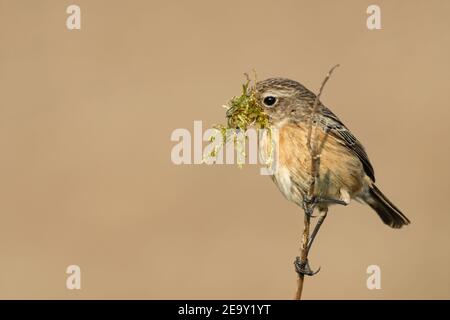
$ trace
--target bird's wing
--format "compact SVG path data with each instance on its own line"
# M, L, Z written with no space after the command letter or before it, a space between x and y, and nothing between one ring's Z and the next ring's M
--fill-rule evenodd
M336 138L340 142L354 152L361 162L363 166L365 172L375 183L375 177L374 170L371 164L367 154L363 146L357 139L331 110L324 106L322 106L320 112L322 124L326 126L330 130L329 134Z

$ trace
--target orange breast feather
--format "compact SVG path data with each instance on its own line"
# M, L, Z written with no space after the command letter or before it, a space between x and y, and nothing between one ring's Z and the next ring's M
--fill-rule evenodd
M326 134L322 129L316 129L316 137L320 142L326 139L321 152L320 162L319 179L316 187L316 191L323 196L339 198L341 188L345 188L351 195L357 193L362 189L364 178L364 172L362 164L354 153L330 134ZM307 134L308 136L307 123L303 126L289 123L281 127L279 131L279 156L278 161L280 168L286 168L289 172L294 185L299 188L304 192L308 190L311 177L311 159L307 145Z

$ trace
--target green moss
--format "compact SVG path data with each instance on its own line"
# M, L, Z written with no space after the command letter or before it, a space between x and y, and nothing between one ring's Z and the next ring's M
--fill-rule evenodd
M239 129L245 131L249 127L254 126L257 128L267 128L269 125L269 121L268 116L264 113L262 108L257 99L255 87L249 85L252 83L248 79L247 82L242 85L242 94L231 99L228 104L228 109L226 113L227 121L227 128Z
M243 159L246 159L245 148L245 141L247 138L246 136L243 142L242 139L237 139L237 132L246 132L248 128L253 127L257 129L270 129L268 116L263 112L263 108L259 103L256 94L255 81L252 83L248 78L246 83L242 85L242 92L240 96L233 97L224 107L227 109L226 114L227 123L214 125L213 128L219 130L222 137L223 144L222 147L233 139L235 149L241 154ZM218 147L207 156L211 157L216 157L220 147ZM211 137L211 141L214 141L214 137ZM242 165L242 163L238 163L238 165Z

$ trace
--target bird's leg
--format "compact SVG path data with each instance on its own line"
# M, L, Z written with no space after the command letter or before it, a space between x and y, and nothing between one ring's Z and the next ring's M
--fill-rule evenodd
M297 257L294 263L297 274L313 276L320 271L320 266L317 271L312 271L309 265L307 257L315 238L327 215L328 211L327 206L321 206L319 218L315 226L313 231L310 236L306 248L306 259L301 260L301 257ZM317 205L328 205L333 204L348 205L349 201L346 199L342 200L338 199L327 198L318 196L309 197L307 194L303 198L303 208L306 216L308 220L313 217L314 210Z
M321 211L319 218L309 239L307 249L307 254L308 254L310 249L319 230L324 221L327 216L328 210L328 208L325 208L325 209Z
M304 262L302 262L300 257L296 257L296 259L294 263L295 267L297 273L310 276L317 274L320 270L320 266L317 271L312 271L312 269L310 268L308 260ZM309 239L308 242L306 250L306 257L307 257L310 249L318 232L326 217L328 212L328 211L327 207L326 209L321 211L319 218Z
M303 205L305 212L309 217L314 217L312 214L316 205L321 204L333 204L348 205L348 201L337 199L326 198L320 197L315 197L312 199L305 198ZM319 218L309 238L306 250L306 257L307 257L314 241L326 217L327 217L328 209L326 207L320 211ZM320 266L317 271L312 271L307 260L304 262L302 262L300 257L296 257L296 259L294 263L297 273L311 276L317 274L320 270Z
M308 245L310 241L309 237L303 240L307 242L301 245L305 247L302 250L301 257L297 256L294 262L295 269L301 278L305 275L311 276L317 273L320 269L314 272L310 268L307 256L309 250ZM313 217L313 212L317 203L315 198L311 198L305 195L303 198L303 207L305 215L305 230L309 230L309 226L311 217Z

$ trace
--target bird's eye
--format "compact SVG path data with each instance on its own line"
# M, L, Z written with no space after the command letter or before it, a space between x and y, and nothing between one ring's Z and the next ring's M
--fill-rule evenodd
M276 102L277 101L276 97L272 96L268 96L263 99L263 103L267 106L273 106Z

